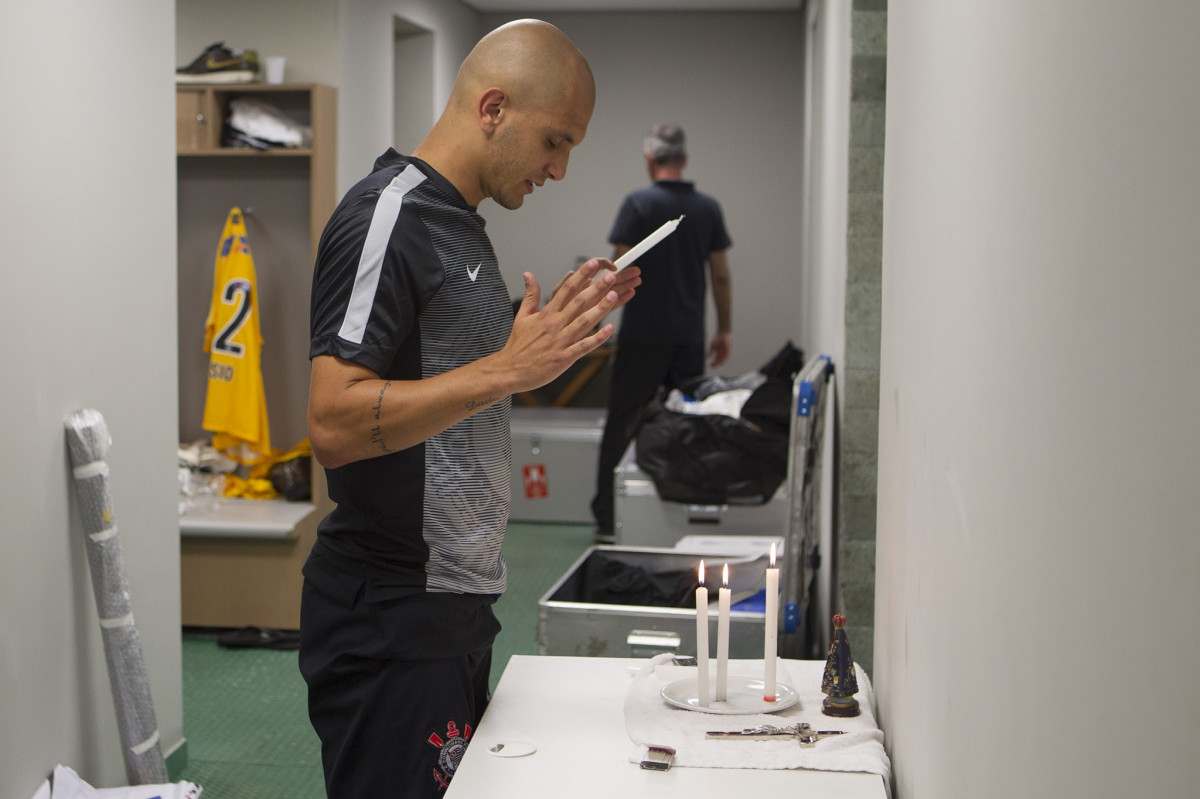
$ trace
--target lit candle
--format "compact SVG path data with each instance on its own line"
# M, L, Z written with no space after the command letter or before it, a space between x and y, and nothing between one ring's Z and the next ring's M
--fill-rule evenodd
M679 218L666 222L656 230L616 260L614 264L618 271L631 264L639 257L675 230L684 217L682 214Z
M703 559L699 566L699 585L696 591L696 627L698 682L698 700L700 706L706 707L710 704L709 681L709 641L708 592L705 583L705 573Z
M770 552L770 564L766 572L765 603L764 678L764 702L776 702L776 674L779 574L779 570L775 567L776 559L776 544L772 542Z
M715 696L715 701L726 701L727 697L730 603L729 575L728 564L723 566L723 579L722 586L719 590L718 637L717 646L717 666Z

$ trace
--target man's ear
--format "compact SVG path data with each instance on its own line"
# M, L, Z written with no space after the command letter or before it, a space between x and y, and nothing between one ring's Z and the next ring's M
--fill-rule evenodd
M485 134L489 136L493 134L501 119L508 109L508 101L506 93L498 87L493 87L484 91L480 96L478 106L479 123Z

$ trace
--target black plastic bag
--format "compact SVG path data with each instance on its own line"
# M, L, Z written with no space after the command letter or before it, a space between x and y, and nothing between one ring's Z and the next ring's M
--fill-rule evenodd
M309 479L311 468L311 456L300 456L273 464L268 471L269 478L273 486L278 493L284 496L287 501L307 501L311 499L311 487Z
M694 601L697 575L694 569L664 569L656 571L628 563L620 556L610 556L601 551L596 551L586 561L584 567L584 583L582 601L590 603L645 606L654 607L690 607Z
M803 354L789 342L760 371L767 377L744 404L739 418L721 414L686 414L668 410L661 396L650 403L643 413L636 437L636 455L638 466L651 477L662 500L692 504L764 504L772 498L786 477L792 380L803 364ZM700 378L691 385L680 386L681 391L707 393L701 384L708 378Z

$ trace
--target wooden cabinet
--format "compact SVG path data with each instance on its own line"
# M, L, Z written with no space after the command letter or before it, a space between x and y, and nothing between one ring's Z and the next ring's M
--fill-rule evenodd
M308 175L309 217L313 255L323 227L336 204L336 89L320 84L191 84L178 86L176 91L177 153L180 158L205 157L262 159L267 158L283 158L306 162ZM308 148L275 148L264 151L251 148L223 146L221 142L222 126L229 113L230 101L239 97L251 97L274 105L290 117L311 127L313 145Z
M263 335L262 367L273 446L287 451L305 436L308 383L308 301L317 242L336 203L336 89L318 84L197 84L177 86L178 264L180 420L181 443L208 436L201 428L207 376L207 356L203 351L203 329L211 293L215 253L226 215L232 207L242 207L259 284L260 319ZM186 626L298 628L302 565L315 539L317 522L330 510L322 468L314 464L311 482L314 508L288 532L257 535L252 528L222 534L219 529L181 531L182 621ZM262 150L222 145L222 129L232 99L253 96L313 129L311 147ZM290 507L284 517L301 515Z
M192 154L217 147L216 133L219 133L220 123L213 125L210 119L210 108L213 98L212 91L196 87L185 90L177 90L176 114L177 134L177 154ZM209 138L210 132L215 132L210 144Z

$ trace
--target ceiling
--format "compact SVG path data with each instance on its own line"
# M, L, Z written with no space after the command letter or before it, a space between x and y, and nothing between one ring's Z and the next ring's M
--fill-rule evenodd
M466 4L482 12L591 12L614 11L632 12L667 11L799 11L803 6L805 0L463 0Z

